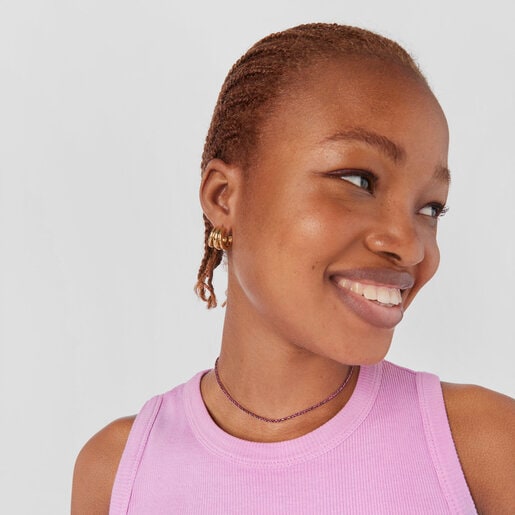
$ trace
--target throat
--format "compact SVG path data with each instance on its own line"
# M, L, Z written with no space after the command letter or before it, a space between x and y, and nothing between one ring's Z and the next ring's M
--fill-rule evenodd
M212 419L221 429L235 437L249 441L262 442L274 442L290 440L304 435L314 430L336 415L345 405L350 398L355 386L359 372L359 367L347 367L347 371L340 384L331 392L314 403L312 395L310 401L306 400L301 408L297 409L289 402L277 402L274 406L274 413L270 413L270 407L271 403L267 402L267 395L259 402L253 403L246 399L239 399L235 393L236 389L225 385L223 372L216 368L203 376L201 383L201 393L206 407Z

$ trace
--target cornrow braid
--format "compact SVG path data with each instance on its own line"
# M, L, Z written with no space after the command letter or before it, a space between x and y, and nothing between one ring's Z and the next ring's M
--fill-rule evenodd
M265 37L252 46L231 68L221 89L206 138L201 164L203 174L210 160L218 158L228 163L239 164L245 171L254 150L265 117L273 114L273 102L296 80L301 80L301 73L315 63L352 56L377 58L385 62L399 64L428 85L414 60L399 44L387 38L360 28L336 24L314 23L297 26ZM209 247L207 241L213 226L204 214L205 233L204 238L204 255L198 272L195 292L211 308L217 305L213 284L213 272L222 260L223 252Z

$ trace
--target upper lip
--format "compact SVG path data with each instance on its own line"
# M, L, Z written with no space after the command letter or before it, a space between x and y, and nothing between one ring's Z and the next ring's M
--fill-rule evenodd
M405 290L413 287L415 281L413 276L409 273L404 271L402 272L386 268L374 268L361 268L338 271L331 273L331 277L336 278L342 278L366 284L374 284L374 285L400 289L401 290Z

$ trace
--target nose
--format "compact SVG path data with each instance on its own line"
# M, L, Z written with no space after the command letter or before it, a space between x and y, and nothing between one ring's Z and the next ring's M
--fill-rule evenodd
M403 213L399 210L391 210L387 213L378 214L376 222L368 232L365 238L365 245L371 251L383 257L399 266L406 267L415 266L423 260L425 255L425 248L424 241L417 229L416 222L416 215L411 215Z

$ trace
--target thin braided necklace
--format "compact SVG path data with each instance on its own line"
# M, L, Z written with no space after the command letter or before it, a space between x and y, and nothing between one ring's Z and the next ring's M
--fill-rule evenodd
M348 383L352 375L354 368L352 365L343 383L331 394L323 400L307 408L287 416L279 418L268 418L257 414L247 409L234 399L223 384L220 378L218 368L218 362L219 358L216 358L214 370L216 379L218 385L229 401L239 409L248 415L265 422L272 423L280 423L297 417L305 414L327 403L339 395Z

